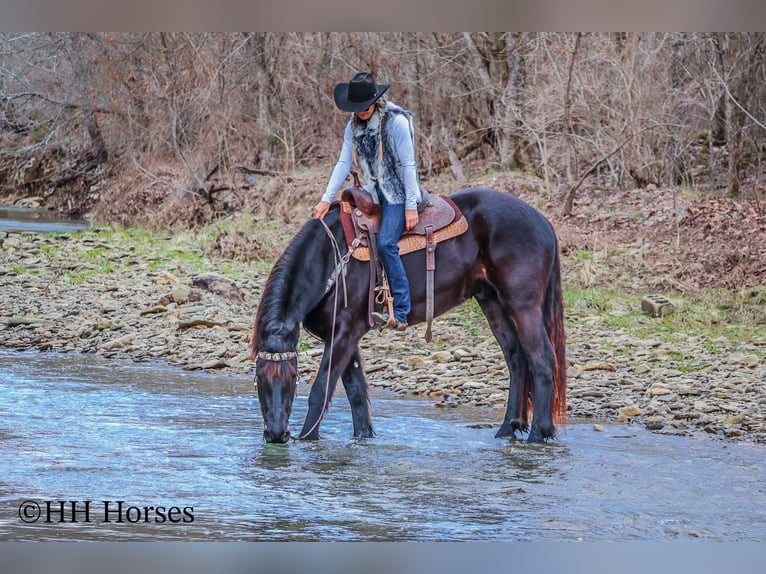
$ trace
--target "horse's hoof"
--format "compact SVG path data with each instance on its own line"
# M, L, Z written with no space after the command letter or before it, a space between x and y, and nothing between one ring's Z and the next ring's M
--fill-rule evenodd
M511 437L516 438L516 433L518 432L522 433L528 430L526 426L522 424L518 419L513 419L509 421L504 421L500 428L496 433L495 438L504 438Z
M542 444L546 442L546 440L542 435L542 434L538 432L536 433L530 432L529 437L528 435L527 441L528 443L537 444Z
M501 426L499 430L495 433L495 438L516 438L516 430L518 430L518 424L513 422L509 422L505 421Z
M527 442L532 443L545 443L555 438L555 431L552 427L550 430L541 430L541 428L533 425L527 438Z

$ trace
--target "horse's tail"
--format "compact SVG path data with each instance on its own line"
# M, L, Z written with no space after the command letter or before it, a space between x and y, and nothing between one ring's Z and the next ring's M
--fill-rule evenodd
M554 357L553 382L553 401L551 407L552 416L555 424L565 424L567 407L566 400L566 373L567 369L565 343L566 339L564 325L564 314L563 295L561 283L560 262L558 250L558 243L556 240L556 247L552 271L549 277L543 310L545 326L553 349Z

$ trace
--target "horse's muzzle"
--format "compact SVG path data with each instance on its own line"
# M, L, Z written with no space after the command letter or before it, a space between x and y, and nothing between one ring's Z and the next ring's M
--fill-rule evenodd
M264 430L263 436L265 441L269 443L283 444L288 442L291 436L289 430L284 430L283 432L279 432L273 433L268 430Z

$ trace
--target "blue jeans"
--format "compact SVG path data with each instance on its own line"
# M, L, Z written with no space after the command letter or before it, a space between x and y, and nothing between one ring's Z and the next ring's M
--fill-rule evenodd
M397 321L406 322L411 306L409 282L399 254L398 242L404 230L405 222L405 204L391 204L386 201L382 193L379 193L380 203L382 210L382 218L378 240L379 255L387 276L393 298L394 317Z

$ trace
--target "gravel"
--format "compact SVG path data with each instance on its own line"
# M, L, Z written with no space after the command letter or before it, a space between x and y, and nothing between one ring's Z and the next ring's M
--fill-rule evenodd
M249 343L260 290L269 270L264 267L240 265L247 273L236 281L215 270L227 260L209 260L210 270L196 272L182 262L163 265L162 252L105 242L92 232L69 235L0 234L0 348L71 353L94 353L100 356L162 362L185 369L220 373L251 373ZM624 330L602 328L598 319L578 312L567 316L568 422L639 424L657 433L709 435L720 439L766 443L766 341L713 340L680 334L673 342L634 337ZM434 326L435 343L426 344L421 325L404 332L369 333L361 342L369 384L406 395L427 398L438 408L466 404L485 406L499 421L507 398L508 373L501 352L481 315L454 311L436 319ZM323 352L317 341L303 334L299 359L301 380L310 384ZM668 357L681 353L684 358L682 371Z

